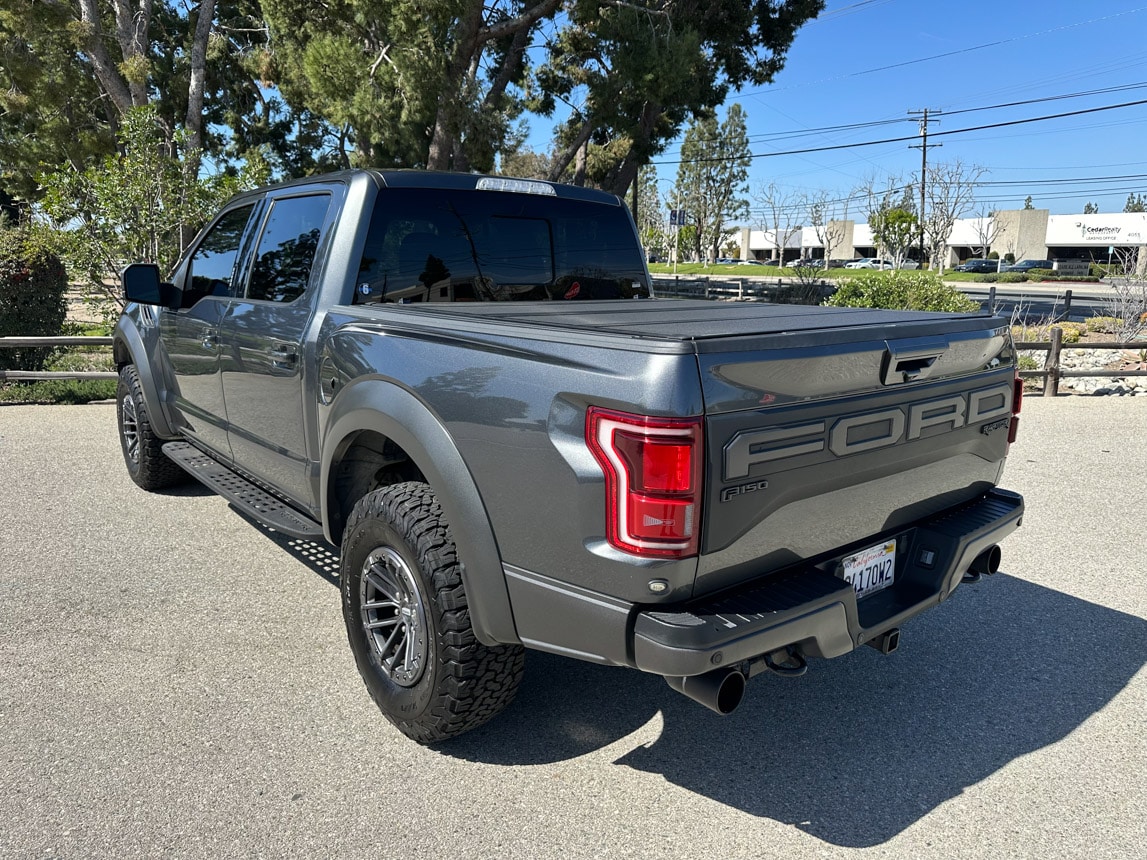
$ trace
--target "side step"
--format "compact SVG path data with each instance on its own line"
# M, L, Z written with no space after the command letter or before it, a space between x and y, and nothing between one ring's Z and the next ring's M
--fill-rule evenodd
M322 525L245 479L187 442L168 442L161 447L165 455L206 486L227 500L238 509L253 519L283 534L304 540L321 541L325 540Z

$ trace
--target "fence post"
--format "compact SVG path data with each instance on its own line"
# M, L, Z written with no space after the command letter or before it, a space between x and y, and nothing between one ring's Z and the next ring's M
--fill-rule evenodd
M710 280L709 276L705 276L705 299L708 300L711 298L710 293Z
M992 285L989 289L988 303L990 312L994 315L996 312L996 293L997 289L995 285Z
M1043 397L1057 397L1060 377L1060 359L1062 344L1062 329L1058 327L1050 328L1051 342L1045 367L1046 374Z
M738 300L744 300L745 278L739 278L738 293Z
M1065 292L1065 300L1063 314L1063 320L1069 320L1072 300L1072 290L1068 288Z

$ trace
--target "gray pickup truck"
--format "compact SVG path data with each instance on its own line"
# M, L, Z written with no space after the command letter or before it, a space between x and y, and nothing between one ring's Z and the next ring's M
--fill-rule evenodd
M632 220L618 198L586 189L497 177L396 171L353 171L257 190L235 197L195 240L167 283L153 265L129 265L123 276L128 305L115 330L119 430L127 469L138 486L155 491L192 474L249 517L284 535L340 546L341 599L351 649L372 698L401 732L422 743L438 742L482 724L509 704L522 677L525 647L661 675L673 688L722 714L738 706L750 677L765 672L800 675L811 657L836 658L864 644L892 652L904 621L949 597L961 582L999 568L999 541L1021 523L1023 498L996 487L1017 426L1021 395L1008 324L996 316L650 299L651 282Z

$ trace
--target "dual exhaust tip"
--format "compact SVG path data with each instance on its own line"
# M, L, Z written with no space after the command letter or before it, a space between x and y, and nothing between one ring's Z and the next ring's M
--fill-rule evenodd
M738 668L727 668L711 671L697 676L666 676L665 679L669 687L721 715L731 714L743 700L747 685L747 676ZM968 569L969 574L990 575L999 571L1002 555L999 545L993 545L978 555ZM900 631L897 627L875 637L867 643L884 654L889 654L896 650L899 644Z

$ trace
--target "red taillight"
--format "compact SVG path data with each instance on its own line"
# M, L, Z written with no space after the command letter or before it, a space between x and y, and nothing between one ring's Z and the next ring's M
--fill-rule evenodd
M1023 380L1017 375L1014 382L1012 410L1013 416L1010 421L1008 439L1009 446L1014 443L1017 437L1018 431L1018 417L1022 409L1023 393Z
M700 418L682 419L654 418L592 407L587 411L586 442L606 477L607 539L614 547L636 555L678 558L696 555L699 542L700 497L702 482L702 434Z

